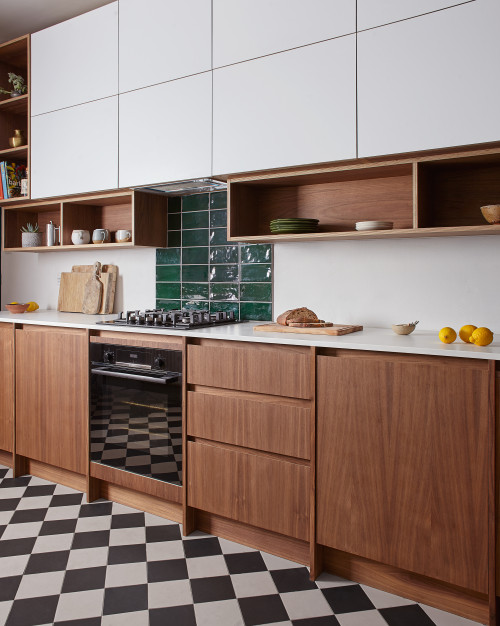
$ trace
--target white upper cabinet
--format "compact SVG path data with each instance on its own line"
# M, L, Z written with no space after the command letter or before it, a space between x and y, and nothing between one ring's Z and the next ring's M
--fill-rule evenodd
M356 0L213 0L213 58L214 68L239 62L336 37L352 33L356 31Z
M500 2L496 0L476 0L473 2L360 33L358 39L358 156L362 157L416 151L500 140L500 81L492 78L497 77L500 64L500 47L498 43L498 26L500 22Z
M118 2L112 3L31 35L31 115L36 115L118 94Z
M453 6L461 3L460 0L357 0L357 27L358 31L383 25L393 22L410 18Z
M211 127L212 105L212 79L211 72L196 75L120 95L119 132L119 186L123 187L156 183L209 176L211 172Z
M33 117L31 121L31 197L38 198L118 188L118 96L112 97L72 107Z
M356 156L356 49L355 34L214 70L213 153L213 174L223 174L352 158Z
M120 0L119 37L119 93L206 71L211 69L211 0Z

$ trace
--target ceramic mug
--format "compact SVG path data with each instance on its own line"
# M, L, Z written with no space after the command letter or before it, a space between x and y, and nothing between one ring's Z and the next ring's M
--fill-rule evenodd
M132 234L130 230L125 229L121 229L116 231L115 236L115 241L118 243L122 243L131 241L132 237Z
M90 235L89 231L85 230L73 230L71 237L72 243L76 245L87 244L90 242Z
M95 229L92 236L92 240L94 244L106 243L110 241L110 237L109 230L107 229Z

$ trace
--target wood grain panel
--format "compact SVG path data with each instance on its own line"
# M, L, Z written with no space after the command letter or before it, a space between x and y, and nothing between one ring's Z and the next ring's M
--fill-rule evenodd
M171 520L178 523L182 523L182 505L177 503L168 502L150 495L132 490L128 488L102 481L99 481L100 497L143 511Z
M260 344L256 346L234 347L226 342L220 346L200 345L188 345L188 383L289 397L309 399L311 395L310 380L310 366L307 349L302 353L295 350L284 350L274 345Z
M134 243L139 246L165 247L167 244L167 218L168 196L163 193L146 192L135 189L133 199L134 231Z
M263 456L256 453L241 452L203 443L189 441L187 453L188 459L188 505L224 517L299 539L307 540L309 536L309 485L310 469L302 465Z
M482 368L452 368L365 359L340 359L318 356L318 541L322 544L483 593L487 592L488 524L488 372ZM362 387L352 387L353 380L363 381Z
M311 410L283 398L255 399L251 396L232 392L207 393L189 391L187 401L188 419L187 434L193 436L202 438L304 459L310 459L310 428Z
M8 467L12 467L13 465L13 457L12 453L2 450L0 450L0 465L3 465Z
M90 337L90 343L112 344L117 345L132 346L148 348L153 348L181 350L183 346L182 337L175 337L158 335L154 335L154 340L151 334L122 332L118 331L90 331L95 334Z
M9 323L0 323L0 370L2 374L2 390L0 394L0 450L9 452L13 452L14 422L15 383L14 376L15 369L14 360L14 325Z
M24 470L21 474L28 474L42 478L49 481L64 485L79 491L85 492L86 486L86 476L81 474L32 459L24 459Z
M16 452L20 455L81 474L86 474L88 462L88 343L86 330L31 326L16 332Z

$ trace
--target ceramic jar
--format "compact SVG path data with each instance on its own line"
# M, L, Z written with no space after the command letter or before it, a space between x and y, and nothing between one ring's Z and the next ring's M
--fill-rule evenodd
M16 148L21 146L26 145L26 138L24 134L24 131L17 129L15 130L14 131L14 135L8 139L9 145L12 148Z
M88 244L90 241L90 235L89 231L85 230L73 230L71 237L72 243L76 245Z
M93 231L92 240L94 244L110 243L110 234L108 229L96 229Z

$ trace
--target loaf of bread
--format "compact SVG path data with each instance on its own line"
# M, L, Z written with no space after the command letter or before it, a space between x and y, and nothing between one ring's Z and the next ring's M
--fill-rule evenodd
M285 326L292 322L293 323L300 323L321 322L317 316L314 312L307 308L303 307L286 311L277 317L277 323Z

